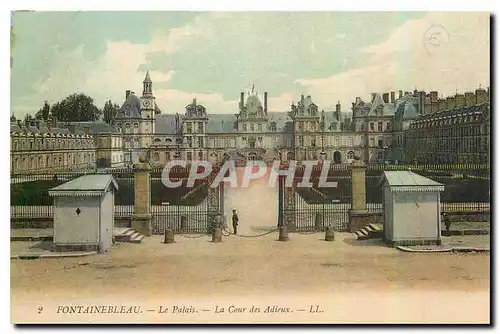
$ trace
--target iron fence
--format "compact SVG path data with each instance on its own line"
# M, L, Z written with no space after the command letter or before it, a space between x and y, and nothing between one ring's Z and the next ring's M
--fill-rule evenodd
M50 173L11 174L11 187L10 192L11 214L11 218L46 218L51 219L53 216L53 199L49 194L49 190L61 184L77 178L84 175L95 174L112 174L118 185L118 190L115 194L115 215L119 217L125 217L133 215L135 197L134 193L135 184L133 170L129 168L117 168L113 169L99 170L93 169L74 171L54 171Z

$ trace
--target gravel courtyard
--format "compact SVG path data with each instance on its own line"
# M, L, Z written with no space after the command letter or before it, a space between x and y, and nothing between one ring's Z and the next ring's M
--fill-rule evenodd
M81 302L96 303L107 301L150 304L175 300L208 303L222 300L243 301L272 299L276 302L309 298L312 304L321 299L328 315L298 315L289 318L255 319L251 321L298 321L339 322L378 322L382 321L405 322L437 321L442 322L489 322L490 254L458 253L430 254L405 253L383 245L378 241L356 241L352 234L338 233L334 242L324 242L324 233L306 234L290 234L290 242L278 242L276 232L259 238L225 237L220 244L211 243L208 235L196 239L176 236L176 244L163 245L161 237L157 236L147 239L141 244L118 243L108 254L76 258L24 260L11 260L12 321L82 321L81 318L62 317L54 312L57 303ZM137 322L162 322L152 313L147 320L134 318ZM206 321L225 322L232 319L208 316ZM39 304L44 307L45 316L37 318L36 311ZM116 318L100 318L102 322L117 321L133 321L128 318L120 320ZM170 322L191 322L189 317L174 318ZM351 304L352 313L345 311L345 304ZM403 312L403 304L412 309ZM413 302L404 303L404 297Z

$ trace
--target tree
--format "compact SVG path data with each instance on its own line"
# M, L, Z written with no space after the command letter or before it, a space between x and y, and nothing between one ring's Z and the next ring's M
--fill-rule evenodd
M103 118L106 123L110 124L112 120L116 115L119 109L119 105L112 103L111 100L107 100L105 104L103 110Z
M56 118L57 120L65 122L84 121L94 121L101 118L103 111L94 105L94 99L82 93L79 94L73 94L58 102L52 105L51 112L52 117Z
M48 103L48 101L45 101L43 107L39 109L39 111L35 114L35 118L39 120L42 120L47 121L49 117L50 113L50 106Z
M29 126L31 121L35 120L33 119L35 118L31 115L30 114L26 114L25 118L24 119L24 124L25 126Z

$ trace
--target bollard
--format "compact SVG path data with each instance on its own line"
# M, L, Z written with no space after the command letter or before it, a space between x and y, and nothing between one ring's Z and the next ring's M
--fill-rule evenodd
M165 232L164 239L164 243L166 244L170 244L175 243L174 236L174 231L171 229L167 229Z
M334 231L332 227L331 226L327 226L325 230L325 241L333 241L335 240L334 235Z
M217 243L222 242L222 232L220 227L217 227L213 229L212 238L212 242Z
M286 226L280 226L279 229L279 241L289 241L288 235L287 228Z

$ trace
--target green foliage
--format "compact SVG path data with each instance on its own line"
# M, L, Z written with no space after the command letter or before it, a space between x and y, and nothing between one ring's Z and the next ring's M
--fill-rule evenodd
M103 118L106 123L110 124L111 120L115 117L119 109L119 105L112 103L111 100L107 100L105 104L103 110Z
M49 101L45 101L43 107L39 109L39 111L35 114L35 118L39 120L42 120L47 121L49 117L51 108L49 103L47 102Z
M51 111L51 115L60 121L66 122L85 121L95 121L101 118L103 111L94 105L94 99L82 93L77 94L73 94L58 102L52 105Z

